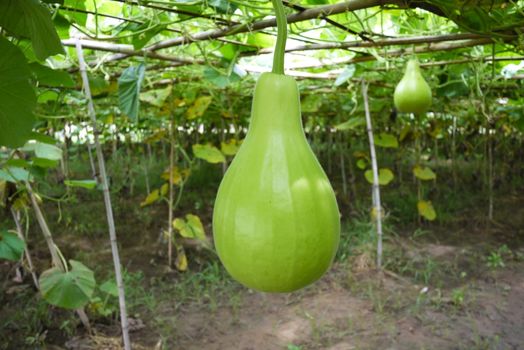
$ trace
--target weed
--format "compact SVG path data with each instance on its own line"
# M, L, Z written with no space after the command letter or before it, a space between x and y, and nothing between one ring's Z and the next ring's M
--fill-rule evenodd
M486 258L488 267L493 269L505 267L505 264L503 259L500 253L496 251L492 251Z
M457 288L453 290L452 289L452 294L451 299L452 303L457 307L461 308L464 306L465 302L465 290L461 288Z

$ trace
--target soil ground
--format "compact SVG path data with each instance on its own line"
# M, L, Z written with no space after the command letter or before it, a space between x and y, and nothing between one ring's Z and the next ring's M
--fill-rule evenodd
M129 272L140 271L143 277L138 284L141 291L131 307L131 336L135 349L277 350L329 349L334 350L369 349L524 349L524 244L524 199L515 197L509 200L491 224L469 217L445 226L425 227L423 237L415 238L413 231L391 236L386 242L385 270L381 273L375 269L371 249L361 249L360 253L338 261L322 280L299 292L288 294L267 294L250 291L230 280L216 262L209 271L187 272L183 281L180 273L165 270L159 244L152 239L156 232L146 240L152 244L147 248L142 239L131 239L123 243L123 262ZM71 335L56 330L49 330L46 348L79 350L94 349L120 349L118 320L108 318L94 319L94 335L87 335L79 325ZM105 243L84 237L75 241L69 239L58 243L67 251L102 246L96 256L97 265L110 261L110 254ZM189 260L197 266L200 253L192 252ZM129 217L128 225L137 224ZM21 349L20 345L12 347L6 349ZM10 285L11 290L22 286Z

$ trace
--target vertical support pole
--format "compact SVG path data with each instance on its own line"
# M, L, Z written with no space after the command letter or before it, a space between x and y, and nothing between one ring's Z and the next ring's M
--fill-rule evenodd
M373 203L375 207L376 215L377 243L377 267L380 271L382 268L382 258L383 248L382 241L383 237L382 226L382 212L380 194L379 180L378 167L373 132L369 106L368 92L368 87L364 79L362 82L362 93L364 101L365 113L370 149L370 154L372 166L373 178Z
M85 93L88 103L88 113L92 123L100 177L106 210L110 239L111 248L113 259L117 286L118 290L121 322L122 333L125 350L131 350L131 344L129 336L129 325L127 316L124 287L115 226L107 176L102 148L100 143L95 111L88 78L87 74L86 65L80 40L76 40L76 49L79 62L79 67L82 78Z

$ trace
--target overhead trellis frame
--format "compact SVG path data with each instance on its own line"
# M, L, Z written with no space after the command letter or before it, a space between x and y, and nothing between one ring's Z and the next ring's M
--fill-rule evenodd
M300 12L288 15L288 23L297 23L314 19L322 19L339 29L349 32L362 38L362 40L345 42L333 42L308 44L288 49L288 52L315 50L323 50L413 45L411 50L399 49L387 52L386 56L390 57L399 56L405 53L421 53L451 50L494 43L495 41L487 35L476 33L462 33L426 36L384 38L375 33L358 32L330 19L329 16L376 7L401 9L420 8L445 17L446 13L431 1L383 0L353 0L329 5L306 8L289 1L285 1L287 6ZM276 26L276 18L269 18L249 23L239 23L230 19L226 19L219 15L197 13L156 3L133 0L111 0L128 5L175 13L192 18L203 18L218 24L221 28L204 31L189 35L183 35L181 30L166 27L165 30L182 34L174 38L163 40L138 50L131 45L110 43L106 41L92 40L83 40L82 44L87 48L99 51L113 52L114 54L94 63L95 65L116 61L135 56L146 56L150 58L168 62L174 67L184 65L210 63L203 60L178 56L156 52L161 50L203 41L217 40L242 45L247 44L226 38L237 34L258 32ZM356 52L364 55L340 61L326 61L321 65L314 65L315 68L325 65L342 64L349 64L376 60L375 56L357 51ZM514 41L517 37L518 28L505 28L504 41ZM240 53L245 56L271 53L273 49L262 49ZM116 18L116 16L109 17L130 22L141 22L134 19ZM73 40L63 40L64 46L73 46ZM84 11L94 15L104 15L88 11ZM379 36L379 39L368 37L368 35ZM295 69L311 67L303 66Z

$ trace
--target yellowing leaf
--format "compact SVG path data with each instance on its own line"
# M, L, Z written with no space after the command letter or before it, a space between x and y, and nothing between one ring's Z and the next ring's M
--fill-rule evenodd
M394 174L393 173L390 169L385 168L383 169L379 169L379 185L380 185L384 186L389 184L394 178ZM369 170L365 172L365 175L366 179L369 183L373 184L373 170Z
M176 218L173 222L173 227L178 230L182 237L195 239L202 240L206 240L205 231L203 225L199 217L195 215L189 214L186 216L186 220L180 218Z
M187 257L185 253L185 251L182 246L177 246L177 256L175 262L175 266L178 270L182 272L187 270L188 266L188 262Z
M205 113L212 101L212 97L210 96L204 96L197 98L193 104L186 112L186 116L188 120L194 119L200 117Z
M371 216L372 220L376 220L377 216L377 208L374 206L371 210ZM384 208L381 208L381 218L382 220L385 216L385 212Z
M382 133L378 135L375 135L374 140L376 146L387 148L398 148L399 144L397 139L394 135L383 133Z
M216 164L217 163L221 163L225 162L225 158L223 154L216 147L209 145L196 144L192 146L193 154L194 152L195 157L205 160L210 163Z
M171 182L176 185L178 185L182 180L182 175L180 172L179 168L175 166L174 168L173 166L172 173ZM170 169L168 168L162 173L161 178L167 181L170 181Z
M417 204L419 215L430 221L432 221L436 219L437 215L435 210L431 202L429 201L419 201Z
M0 180L0 207L5 207L7 200L7 191L6 193L7 187L7 183L6 181Z
M139 205L142 207L144 207L154 203L155 202L160 198L160 191L157 189L148 194L148 195L144 201Z
M166 136L167 132L168 131L161 129L163 130L158 130L156 131L151 135L144 139L144 142L149 144L157 142L161 140Z
M167 184L163 184L160 189L160 193L162 196L166 196L168 194L169 190L169 184L165 183Z
M435 180L437 176L430 167L422 167L417 165L413 168L413 172L416 177L424 181Z
M221 142L221 149L222 153L229 156L233 156L237 153L239 148L239 144L236 139L232 139L225 142Z

